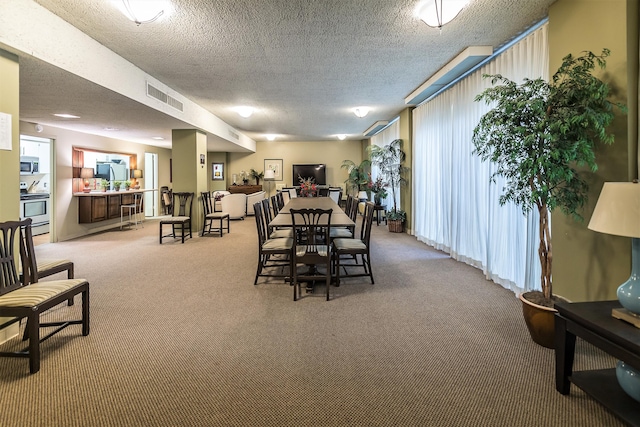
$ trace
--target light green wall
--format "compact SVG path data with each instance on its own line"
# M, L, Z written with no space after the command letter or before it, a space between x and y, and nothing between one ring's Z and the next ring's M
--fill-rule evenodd
M11 54L0 50L0 113L11 114L11 150L0 150L0 221L19 220L19 153L20 149L19 142L19 71L18 58Z
M596 157L599 168L596 174L585 172L590 185L589 203L583 211L584 223L577 222L558 211L552 214L553 262L553 276L554 292L574 301L616 299L615 291L618 285L627 279L630 273L630 239L606 235L588 230L587 226L604 181L629 181L630 164L635 163L629 156L627 117L619 112L609 130L615 133L615 141L612 146L598 147ZM578 55L587 49L599 54L603 48L609 48L611 52L605 72L597 71L598 75L615 89L613 99L626 103L628 80L637 81L637 75L627 75L627 51L626 0L559 0L550 7L549 18L550 73L555 72L560 64L562 57L569 53ZM629 118L637 125L637 118Z
M413 133L412 116L413 108L407 108L401 112L399 120L399 138L403 140L403 149L406 154L405 166L411 169L412 161L412 137ZM407 177L408 185L402 188L401 189L401 209L407 213L407 218L405 223L406 231L407 233L412 234L412 195L412 171L410 171Z
M172 132L173 178L173 191L178 192L194 192L191 217L192 219L192 230L195 231L201 229L203 220L203 210L202 210L200 193L208 191L207 182L206 137L204 133L194 130L174 130ZM200 161L201 156L205 156L203 165Z
M257 143L256 153L229 153L226 175L226 183L228 187L232 182L231 176L234 172L238 174L243 170L249 172L251 168L264 172L264 159L283 159L283 181L275 181L275 185L285 184L287 186L298 185L297 181L293 182L292 171L292 164L317 163L324 163L327 167L327 184L341 186L347 178L346 170L339 168L343 160L350 159L357 163L361 162L363 158L363 141L334 141L300 142L266 141Z

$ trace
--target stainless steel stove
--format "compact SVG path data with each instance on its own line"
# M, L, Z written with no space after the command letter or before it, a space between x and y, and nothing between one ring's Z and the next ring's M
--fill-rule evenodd
M33 235L45 234L49 232L50 212L50 193L28 193L29 186L26 182L20 181L20 219L31 218L32 220L32 229Z

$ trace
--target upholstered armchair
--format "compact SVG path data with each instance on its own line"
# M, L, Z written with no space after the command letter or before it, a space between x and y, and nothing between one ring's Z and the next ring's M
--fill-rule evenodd
M230 219L244 219L246 215L247 195L242 193L238 193L234 194L230 194L226 195L220 200L222 209L222 211L229 214Z
M265 197L266 192L264 191L260 191L248 195L247 197L246 204L246 211L247 215L255 215L255 213L253 207L254 204L262 201Z
M214 211L217 212L222 212L222 204L221 199L225 196L231 194L229 191L220 190L222 191L214 191L212 195L214 199Z

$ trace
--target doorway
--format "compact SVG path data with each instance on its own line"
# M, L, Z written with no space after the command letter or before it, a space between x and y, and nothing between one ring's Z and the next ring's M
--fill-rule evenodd
M155 190L153 191L146 191L144 194L145 217L155 217L159 216L159 210L158 203L159 199L158 188L158 153L149 153L145 152L144 173L145 181L144 188L147 190Z
M54 143L53 139L20 134L20 159L21 163L20 182L20 220L30 216L33 220L32 231L35 238L39 243L55 242L55 206L54 202L55 190L54 186L55 180ZM23 170L22 165L23 161L32 166Z

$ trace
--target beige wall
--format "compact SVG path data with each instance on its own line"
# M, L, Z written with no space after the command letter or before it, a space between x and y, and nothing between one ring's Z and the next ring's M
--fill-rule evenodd
M226 183L228 187L232 182L231 176L234 172L238 174L243 170L248 173L252 167L258 171L264 171L264 159L283 159L283 181L275 181L273 188L277 185L283 184L287 186L298 185L297 180L293 182L292 169L292 164L317 163L323 163L327 165L327 184L341 186L347 178L346 170L340 168L342 161L348 159L360 164L363 158L363 141L333 141L299 142L266 141L257 143L256 153L229 153L226 175Z
M207 173L208 191L226 190L227 186L227 180L228 178L230 183L231 178L228 171L227 152L207 152ZM224 176L224 180L220 180L212 181L212 163L222 163L224 166L223 172Z
M598 147L596 157L599 168L596 174L586 173L590 186L589 202L583 211L584 223L577 222L556 210L552 217L553 255L553 273L554 293L564 296L574 301L616 299L615 289L630 276L630 239L606 235L588 230L587 226L604 181L628 181L632 164L638 165L630 156L627 119L637 126L637 119L618 113L609 131L616 133L613 146ZM603 48L609 48L611 52L605 72L598 71L598 75L614 88L614 99L626 103L628 80L637 81L637 75L627 75L627 49L626 0L559 0L550 7L549 22L550 69L552 74L557 69L563 56L569 53L576 55L587 49L599 54Z
M11 114L11 150L0 150L0 221L19 220L19 154L20 150L19 139L19 71L18 58L11 54L0 50L0 113Z
M159 167L159 186L169 185L169 159L171 155L171 150L88 134L48 126L44 126L44 130L40 133L36 133L33 124L26 122L20 122L20 133L27 135L53 139L53 160L54 166L52 170L52 225L51 230L53 241L63 241L111 228L120 223L119 219L109 220L91 224L78 224L78 198L72 196L72 147L77 146L87 148L94 148L98 150L111 151L137 155L138 168L144 169L144 152L158 153ZM18 169L18 160L16 160L16 180L19 176ZM144 178L139 181L144 188Z

